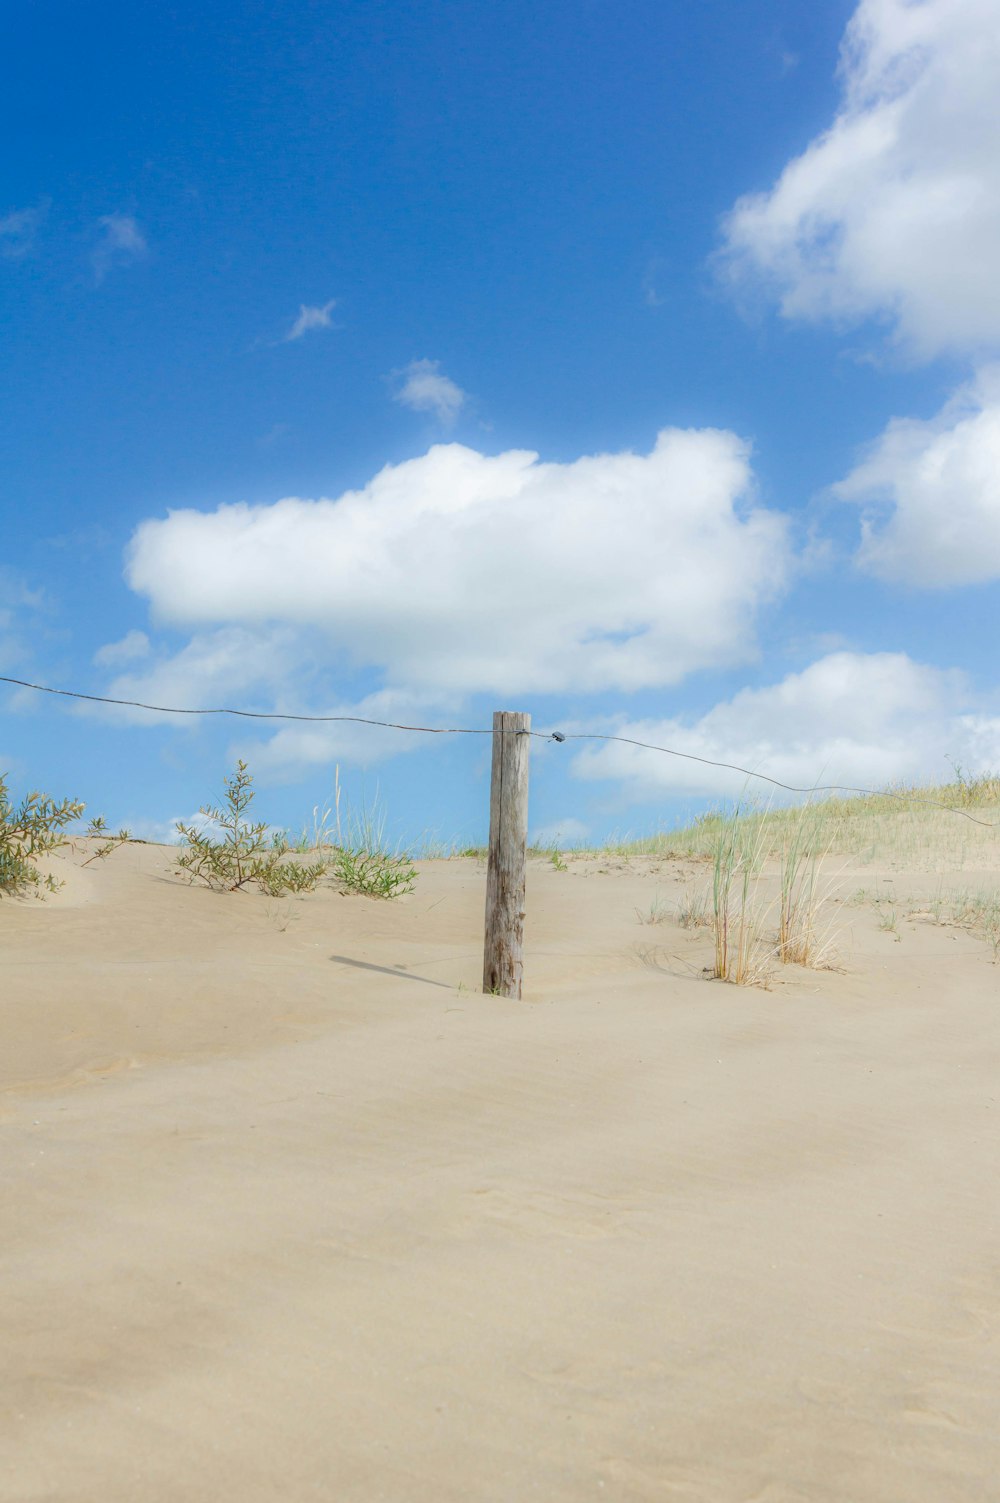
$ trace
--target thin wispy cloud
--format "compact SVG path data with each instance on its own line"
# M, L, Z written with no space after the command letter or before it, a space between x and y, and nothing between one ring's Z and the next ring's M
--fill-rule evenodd
M148 243L135 218L124 214L114 214L101 217L98 221L98 240L93 250L91 259L96 278L99 282L114 268L127 266L142 258L148 252Z
M93 662L100 666L115 667L147 657L151 650L151 644L145 632L133 628L122 639L104 645L95 652Z
M300 312L281 342L292 342L298 340L308 333L317 330L332 328L332 312L336 305L336 300L332 299L322 305L300 305Z
M665 300L661 290L661 284L668 264L662 257L653 257L647 262L643 276L642 285L643 301L647 307L656 308L663 306Z
M0 671L8 673L31 662L40 636L40 624L50 605L43 591L32 587L18 571L6 565L0 565ZM7 701L7 709L13 708L18 695Z
M45 213L44 207L31 207L12 211L0 217L0 256L6 259L19 259L29 254L33 249L36 235Z
M403 370L393 373L399 384L393 395L394 400L414 411L433 413L444 426L452 425L467 399L467 394L453 381L441 372L439 361L421 359L412 361Z

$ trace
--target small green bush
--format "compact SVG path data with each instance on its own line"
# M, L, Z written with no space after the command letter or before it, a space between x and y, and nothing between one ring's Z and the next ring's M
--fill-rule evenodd
M213 823L209 829L198 829L178 821L177 829L187 842L187 848L177 859L176 865L193 881L201 881L214 890L233 892L250 885L271 896L314 890L327 868L325 859L304 864L286 860L290 847L284 835L269 835L266 823L248 823L244 818L254 798L253 779L244 761L239 760L234 776L225 779L225 810L204 806L199 812Z
M345 822L346 829L342 831L338 803L337 820L337 841L330 860L331 874L341 892L381 899L390 899L405 895L414 889L417 873L409 854L388 850L385 830L387 814L376 792L372 805L364 805L359 812L348 810Z
M409 856L402 854L391 854L377 848L341 848L336 851L332 859L332 875L342 891L386 899L401 896L414 890L417 873Z
M43 877L35 864L39 858L67 844L69 837L64 833L66 826L83 814L84 804L78 800L66 799L58 801L37 792L29 793L18 805L11 802L5 775L0 775L0 895L18 895L33 891L42 896L42 889L55 892L60 885L51 875Z

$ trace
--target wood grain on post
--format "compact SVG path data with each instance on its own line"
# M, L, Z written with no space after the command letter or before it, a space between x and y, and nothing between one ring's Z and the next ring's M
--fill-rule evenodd
M530 715L518 712L494 712L489 843L485 923L483 992L521 999L525 908Z

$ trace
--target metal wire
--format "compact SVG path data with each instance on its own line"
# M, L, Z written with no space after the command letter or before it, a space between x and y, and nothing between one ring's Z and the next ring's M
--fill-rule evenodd
M90 702L133 708L164 714L191 716L223 715L264 720L322 723L353 723L425 734L446 735L492 735L494 730L480 727L436 727L399 723L351 715L331 715L327 716L251 711L227 707L205 708L183 708L162 706L55 688L0 675L0 682L52 695ZM561 743L571 740L594 740L631 745L707 766L735 772L795 794L842 793L873 797L892 798L902 802L927 805L955 814L985 828L997 828L999 823L981 819L962 809L922 796L836 784L804 786L792 785L755 770L672 748L648 743L627 737L603 733L526 732L522 730L514 734L526 734L536 739Z

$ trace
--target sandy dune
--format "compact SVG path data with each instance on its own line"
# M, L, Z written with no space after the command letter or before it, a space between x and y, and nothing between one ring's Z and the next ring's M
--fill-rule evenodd
M1000 1105L1000 973L986 944L956 929L901 919L899 942L866 909L839 908L841 972L784 971L769 992L704 981L709 935L636 917L705 875L694 863L532 862L529 873L526 991L522 1004L479 995L484 873L474 860L423 863L416 893L392 905L321 892L296 901L192 891L171 877L169 850L135 845L70 877L56 900L0 903L4 1039L0 1497L21 1503L405 1503L644 1500L654 1503L994 1503L1000 1495L1000 1205L996 1191Z

